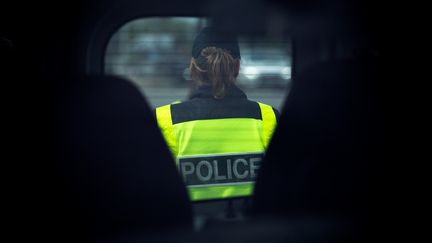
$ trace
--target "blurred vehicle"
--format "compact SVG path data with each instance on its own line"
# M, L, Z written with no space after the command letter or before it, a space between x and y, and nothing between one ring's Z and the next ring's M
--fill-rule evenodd
M291 63L290 56L277 53L278 50L271 52L270 51L258 52L254 50L253 52L242 54L241 66L238 81L239 85L249 88L265 87L274 88L278 88L287 87L291 81Z

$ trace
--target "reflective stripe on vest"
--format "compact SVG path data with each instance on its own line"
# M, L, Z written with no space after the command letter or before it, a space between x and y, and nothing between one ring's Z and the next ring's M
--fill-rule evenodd
M261 111L262 121L248 118L236 118L201 120L196 120L173 125L172 122L170 105L163 106L156 109L157 120L167 143L176 160L177 165L187 186L191 200L197 200L216 199L247 196L251 195L257 170L276 126L276 117L271 106L259 103Z
M159 106L156 110L157 121L164 138L170 150L174 157L175 159L178 153L176 139L173 132L173 127L171 115L171 104L160 107Z

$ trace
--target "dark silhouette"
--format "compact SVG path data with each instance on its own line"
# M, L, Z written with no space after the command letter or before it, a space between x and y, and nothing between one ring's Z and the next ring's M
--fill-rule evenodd
M380 130L380 102L378 98L379 82L382 77L378 62L373 60L337 61L318 64L308 70L297 79L285 104L280 123L273 138L256 184L254 199L254 212L256 216L268 215L275 216L282 216L292 219L320 218L329 222L334 221L355 225L348 229L355 231L363 236L370 216L371 180L380 167L381 159L377 145L381 143Z
M57 90L53 122L53 157L56 179L51 182L54 198L53 207L59 209L54 216L55 228L64 238L81 239L92 239L111 238L117 235L159 231L173 228L192 229L191 210L184 185L178 173L173 160L165 144L148 106L139 91L127 81L111 77L84 77L72 81Z

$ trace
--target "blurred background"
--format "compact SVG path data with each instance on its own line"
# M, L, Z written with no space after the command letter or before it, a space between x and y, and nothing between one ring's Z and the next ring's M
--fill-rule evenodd
M105 53L104 63L105 73L124 77L132 81L144 94L153 108L173 102L186 99L193 83L190 79L189 65L191 57L191 50L193 41L197 33L204 27L210 24L206 18L190 17L152 17L133 20L125 24L114 33L108 43ZM283 102L289 90L291 82L292 47L290 38L270 35L257 37L245 37L239 36L241 55L241 63L240 72L237 82L238 86L244 90L250 99L266 103L280 110Z

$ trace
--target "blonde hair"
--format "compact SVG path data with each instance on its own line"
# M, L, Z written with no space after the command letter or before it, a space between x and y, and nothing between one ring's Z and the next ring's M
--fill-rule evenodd
M216 98L223 98L227 87L234 83L238 75L240 62L239 58L233 58L228 51L220 48L212 47L207 47L202 50L200 56L196 59L192 57L190 66L191 74L191 79L200 84L207 84L212 86L213 90L213 96Z

